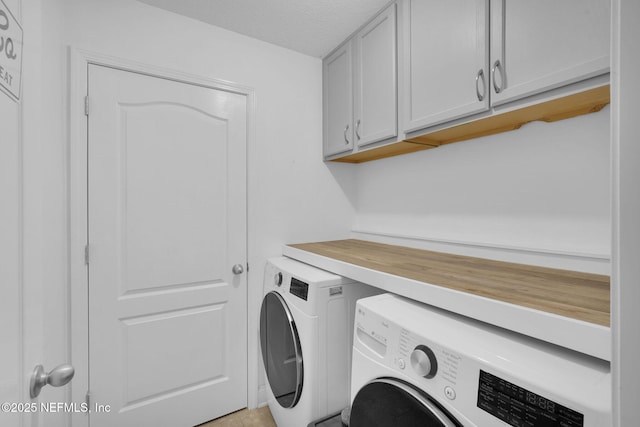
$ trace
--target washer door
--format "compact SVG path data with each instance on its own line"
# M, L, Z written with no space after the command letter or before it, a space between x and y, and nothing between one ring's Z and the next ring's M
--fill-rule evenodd
M293 408L299 401L303 385L303 361L300 341L294 319L285 301L279 293L272 291L265 295L262 305L260 315L260 336L262 356L268 382L277 401L283 408Z
M352 404L350 418L350 427L463 427L455 419L426 395L412 386L399 380L390 378L380 378L369 383L359 390Z

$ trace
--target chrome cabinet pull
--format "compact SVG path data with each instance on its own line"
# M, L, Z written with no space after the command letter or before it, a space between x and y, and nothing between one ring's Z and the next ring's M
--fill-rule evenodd
M349 141L347 137L347 133L349 128L349 124L347 124L345 128L343 133L345 142L346 145L350 144L349 143Z
M500 93L503 89L504 77L500 60L496 60L492 68L492 76L493 86L496 93ZM498 71L500 72L500 76L501 84L499 87L497 84L496 79L496 75Z
M476 87L476 93L477 97L480 102L484 100L485 95L486 91L486 86L483 69L480 69L477 74L475 79ZM480 92L478 84L478 83L481 79L482 83L482 86L483 90L481 94Z
M356 123L355 131L357 139L360 140L361 138L360 134L359 133L359 129L361 121L359 118Z

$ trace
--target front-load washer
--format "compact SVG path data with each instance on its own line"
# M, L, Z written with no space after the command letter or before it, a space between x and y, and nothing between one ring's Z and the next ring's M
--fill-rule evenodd
M610 363L539 341L430 306L389 294L359 300L356 310L352 374L350 427L431 427L435 426L458 427L607 427L612 425Z
M352 345L354 312L357 299L381 293L378 289L322 270L286 257L269 259L265 266L264 287L265 292L260 313L260 341L263 364L266 375L267 401L276 424L280 427L302 427L317 419L345 408L349 403L350 361Z

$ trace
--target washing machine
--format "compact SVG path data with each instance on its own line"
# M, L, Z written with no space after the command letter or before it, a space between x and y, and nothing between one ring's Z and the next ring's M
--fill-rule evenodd
M359 300L356 310L352 374L350 427L441 427L608 427L612 425L611 404L611 376L609 363L495 327L430 306L389 294Z
M260 315L260 340L262 359L266 377L267 400L274 419L278 427L302 427L315 420L349 406L350 361L351 355L355 306L357 299L381 293L378 289L328 272L286 257L281 257L268 260L265 267L264 292Z

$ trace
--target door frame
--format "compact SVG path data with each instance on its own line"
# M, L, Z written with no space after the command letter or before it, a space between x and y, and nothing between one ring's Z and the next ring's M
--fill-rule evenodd
M69 192L69 309L67 315L67 322L71 360L76 372L71 387L71 401L78 404L85 402L87 389L89 391L89 347L88 276L85 261L85 248L88 237L88 212L87 157L88 135L87 117L85 113L85 99L88 89L88 68L89 64L104 66L121 70L234 93L246 96L247 102L247 166L250 148L255 140L255 94L253 88L236 84L232 82L195 75L176 70L94 52L70 46L68 50L69 54L69 154L68 188ZM249 408L257 406L258 373L255 358L250 356L257 351L256 346L250 338L255 328L251 328L247 322L248 357L247 362L247 400ZM88 417L82 413L73 413L72 418L72 426L88 426ZM247 300L244 304L249 307L250 292L247 291ZM249 231L249 217L247 216L247 236ZM245 244L249 255L248 240ZM246 192L248 200L249 188Z

